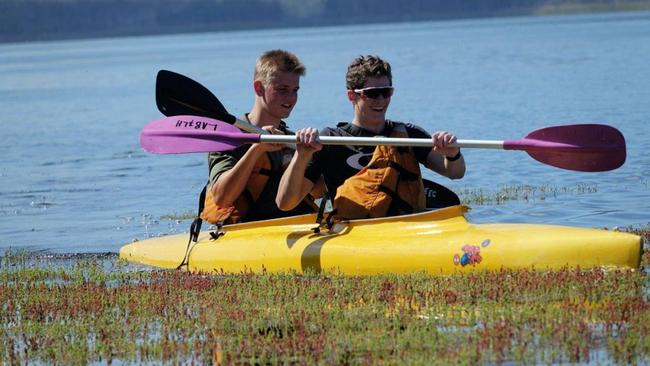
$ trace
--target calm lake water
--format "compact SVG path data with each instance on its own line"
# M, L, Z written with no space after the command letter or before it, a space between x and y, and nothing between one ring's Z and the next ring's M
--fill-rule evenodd
M345 97L344 75L348 63L359 54L378 54L392 63L396 90L388 115L392 119L415 122L429 130L448 129L464 139L496 139L521 138L534 129L552 125L588 122L611 124L621 130L627 139L628 158L623 168L607 173L578 173L540 164L521 152L464 150L469 171L463 180L436 179L467 197L483 192L488 196L527 184L532 188L526 199L474 206L468 217L474 222L530 222L592 227L643 226L650 222L650 66L650 13L531 18L512 18L181 35L0 45L0 253L10 247L56 253L117 252L122 244L155 235L186 231L190 222L164 219L169 215L196 211L197 195L208 177L205 154L163 156L144 153L139 146L139 130L149 121L160 117L154 102L155 75L159 69L169 69L188 75L211 89L234 115L248 111L252 103L251 79L255 58L266 49L283 48L297 53L309 69L302 83L299 103L288 121L293 128L312 126L321 127L352 118L352 109Z

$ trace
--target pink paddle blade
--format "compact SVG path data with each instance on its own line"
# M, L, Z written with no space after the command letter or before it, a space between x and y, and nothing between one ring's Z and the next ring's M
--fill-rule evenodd
M589 172L596 172L613 170L623 165L626 159L626 147L624 137L620 131L613 127L600 124L578 124L574 125L548 127L534 131L521 140L514 140L504 141L504 149L513 150L524 150L536 160L549 165L565 169Z
M160 154L189 153L193 152L222 151L233 149L250 140L259 139L259 135L243 134L239 129L228 123L200 116L182 115L178 116L168 117L149 122L143 129L140 136L140 143L142 148L149 152Z

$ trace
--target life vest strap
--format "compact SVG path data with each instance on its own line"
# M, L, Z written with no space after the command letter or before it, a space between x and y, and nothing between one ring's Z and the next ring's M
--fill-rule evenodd
M324 214L319 217L316 222L317 226L311 229L313 233L317 234L320 233L322 228L326 228L327 230L331 230L335 223L340 221L343 219L337 215L337 211L338 210L334 209L325 215Z
M410 171L406 169L401 165L391 160L387 164L392 168L396 170L400 173L399 177L404 180L409 181L414 181L419 179L420 177L419 175Z
M414 211L412 206L404 200L394 191L383 185L379 185L379 191L385 193L391 197L391 202L390 206L388 210L388 215L391 216L399 214L400 212L405 213L413 213Z
M189 256L193 247L192 242L197 243L199 235L200 234L203 220L201 217L201 215L205 207L205 202L207 191L209 188L209 181L203 188L200 194L199 199L198 208L198 212L190 227L189 238L184 257L180 264L175 269L180 269L184 266L189 266ZM215 240L224 234L220 230L223 223L221 222L216 224L217 228L216 232L212 232L210 233L212 240Z
M203 210L206 193L208 185L207 183L203 188L200 194L198 209L198 212L190 227L189 238L186 249L185 254L180 264L175 268L178 269L189 265L189 255L191 251L191 244L192 242L196 243L198 240L198 236L200 232L203 220L201 218L201 214Z
M315 233L320 233L321 226L322 228L323 226L323 221L325 209L330 196L328 191L325 191L318 208L318 211L316 219L316 224L319 225L311 229Z

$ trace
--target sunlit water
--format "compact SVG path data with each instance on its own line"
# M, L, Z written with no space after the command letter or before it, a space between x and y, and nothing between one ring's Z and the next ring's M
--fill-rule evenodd
M551 125L585 122L608 123L620 129L627 139L628 159L623 168L607 173L577 173L544 165L519 152L464 150L469 171L462 181L436 180L456 190L495 192L506 186L554 187L555 193L516 199L500 204L475 205L468 218L474 222L526 222L598 227L647 225L650 220L649 156L650 144L650 13L534 18L510 18L164 36L0 45L0 252L10 247L53 253L117 252L122 244L155 235L186 231L190 222L164 219L169 215L195 211L198 192L207 179L206 155L150 155L139 148L139 131L145 123L160 116L154 101L155 74L160 69L170 69L190 76L210 88L233 114L246 113L252 104L251 75L256 56L268 49L283 48L295 51L309 68L301 85L300 100L289 121L291 127L321 127L352 118L352 109L345 96L345 66L358 54L378 54L392 63L396 90L388 115L392 119L415 122L429 130L448 129L464 139L497 139L520 138L535 129Z

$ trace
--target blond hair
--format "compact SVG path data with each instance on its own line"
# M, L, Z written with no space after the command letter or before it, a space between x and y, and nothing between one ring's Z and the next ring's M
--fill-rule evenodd
M269 85L279 73L284 72L294 73L300 76L304 76L306 71L304 64L300 61L296 55L287 51L278 49L265 52L257 60L255 68L254 79L262 81L265 85Z

